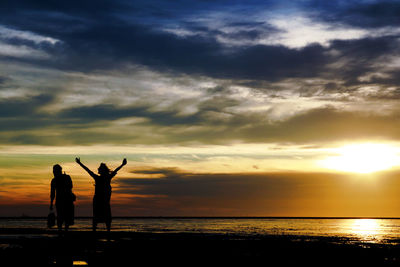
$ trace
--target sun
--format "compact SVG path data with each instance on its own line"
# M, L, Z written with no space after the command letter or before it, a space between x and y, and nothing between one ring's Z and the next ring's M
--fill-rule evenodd
M321 166L326 168L340 171L360 173L370 173L389 169L400 164L399 149L393 146L385 144L365 143L363 144L354 144L341 147L333 150L336 155L334 156L330 156L319 162Z

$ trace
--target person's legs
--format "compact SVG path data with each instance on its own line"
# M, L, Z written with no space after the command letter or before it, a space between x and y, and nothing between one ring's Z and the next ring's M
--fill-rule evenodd
M98 224L97 220L98 212L98 202L96 194L93 199L93 205L92 203L93 207L92 206L93 210L93 219L92 224L93 232L95 232L97 227L97 222Z
M61 208L57 207L57 223L58 231L60 234L62 230L63 220L64 222L63 215Z
M96 231L97 226L97 222L95 217L93 217L92 227L94 232Z
M108 233L109 232L110 232L111 227L111 223L112 219L111 214L110 199L108 199L110 198L106 199L104 207L105 217L105 221Z
M111 226L111 221L106 221L106 227L108 232L110 232Z
M107 234L107 240L110 241L111 239L111 235L110 237L111 233L110 231L111 229L111 221L107 220L106 222Z

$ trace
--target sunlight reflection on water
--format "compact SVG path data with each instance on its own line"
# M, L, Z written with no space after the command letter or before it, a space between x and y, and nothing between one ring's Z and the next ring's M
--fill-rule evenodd
M389 234L387 228L386 230L387 225L386 225L384 220L376 219L355 219L343 221L343 225L342 225L344 232L357 237L362 241L377 242L381 241Z
M138 220L128 228L124 227L130 223L121 221L118 227L122 230L144 232L148 231L155 232L188 232L230 234L253 235L293 235L316 236L352 238L364 242L383 242L390 239L400 239L400 220L396 219L296 219L276 218L238 219L232 218L230 219L164 219L151 221L143 220Z
M375 242L375 243L400 240L400 219L335 219L331 218L327 219L293 218L113 218L112 231L121 231L149 233L193 233L216 234L235 234L248 236L269 235L290 235L309 236L338 237L349 238L356 241L367 242ZM46 229L46 221L37 219L14 219L10 220L0 219L0 228L31 228ZM75 219L75 225L70 229L76 231L91 231L91 219ZM99 230L105 230L105 225L99 224Z

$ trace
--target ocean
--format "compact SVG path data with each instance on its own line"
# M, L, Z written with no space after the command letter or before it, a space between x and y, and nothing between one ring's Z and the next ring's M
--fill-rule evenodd
M332 237L340 237L349 238L358 242L366 242L381 243L394 242L400 239L400 219L379 219L337 218L113 218L112 231L122 231L148 233L193 233L216 234L226 234L248 236L273 235L313 236ZM46 229L46 218L0 218L0 228L23 228ZM74 225L70 230L81 231L91 231L91 218L77 218ZM99 231L104 230L105 226L99 223Z

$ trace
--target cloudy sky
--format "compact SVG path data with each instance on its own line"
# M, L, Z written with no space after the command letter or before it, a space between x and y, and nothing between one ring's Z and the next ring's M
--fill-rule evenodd
M49 184L52 177L52 165L58 163L72 176L77 197L77 215L90 215L94 181L73 161L76 156L95 171L101 161L115 169L126 156L128 163L113 182L113 215L155 216L400 216L400 110L399 106L400 90L400 2L394 1L354 0L316 1L309 0L226 1L108 0L54 1L2 0L0 8L0 216L46 215L49 201Z

